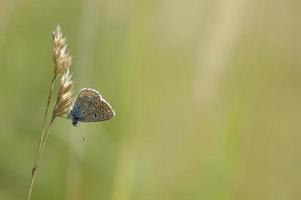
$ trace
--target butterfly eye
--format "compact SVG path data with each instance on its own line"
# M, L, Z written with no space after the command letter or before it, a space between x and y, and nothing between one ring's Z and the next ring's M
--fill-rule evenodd
M90 109L91 113L93 110L91 107Z
M87 112L84 111L81 113L85 114Z

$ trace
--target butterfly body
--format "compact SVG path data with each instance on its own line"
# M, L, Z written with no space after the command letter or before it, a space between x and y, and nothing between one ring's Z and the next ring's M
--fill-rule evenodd
M93 89L87 88L85 88L80 90L78 95L77 96L73 105L73 107L69 114L69 118L71 119L73 125L76 126L79 121L84 122L92 122L103 121L108 120L115 116L115 113L113 109L109 103L104 99L102 97L99 93L99 92Z

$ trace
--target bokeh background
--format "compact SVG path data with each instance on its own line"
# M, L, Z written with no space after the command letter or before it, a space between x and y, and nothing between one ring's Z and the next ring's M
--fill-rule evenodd
M50 200L195 200L250 200L259 199L266 200L301 199L301 78L301 0L276 1L242 0L79 0L66 1L56 0L0 0L0 112L0 200L26 199L34 153L42 127L42 119L53 69L51 50L52 46L51 32L60 25L69 45L74 61L71 69L75 86L75 94L82 87L96 88L111 103L117 114L113 120L101 123L81 123L78 128L71 127L71 122L64 119L56 120L39 170L33 193L33 199Z

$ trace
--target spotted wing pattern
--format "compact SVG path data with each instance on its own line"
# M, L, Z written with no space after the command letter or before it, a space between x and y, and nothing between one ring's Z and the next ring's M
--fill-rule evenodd
M89 88L85 88L81 90L80 91L75 101L71 114L74 120L85 122L90 122L103 121L108 120L115 116L115 112L114 111L108 102L102 98L98 91Z

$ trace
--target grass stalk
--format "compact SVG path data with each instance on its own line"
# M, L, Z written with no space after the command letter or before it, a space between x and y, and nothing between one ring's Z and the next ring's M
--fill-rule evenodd
M51 81L50 88L43 120L42 128L42 132L39 140L38 147L35 153L34 163L32 168L30 186L28 191L28 195L27 200L31 200L33 187L35 182L37 170L38 169L41 158L46 146L51 127L56 117L60 117L69 112L71 108L72 104L72 94L73 84L71 80L71 75L69 75L69 68L71 64L72 59L67 49L66 39L63 38L61 30L58 25L56 29L53 33L53 41L54 43L53 47L54 71L53 77ZM47 119L53 91L54 87L55 81L58 75L62 75L60 84L60 88L57 96L57 100L55 104L51 116L51 120L47 126Z
M51 122L49 125L46 130L46 125L48 113L49 108L51 100L53 90L56 77L58 76L54 73L51 83L49 93L46 106L45 112L43 120L42 131L39 141L37 150L36 150L34 162L32 169L31 179L30 186L28 193L28 198L26 199L30 200L31 198L33 188L35 180L36 175L36 171L38 167L38 165L40 158L41 154L41 150L43 146L45 134L49 132L49 128L51 124Z

